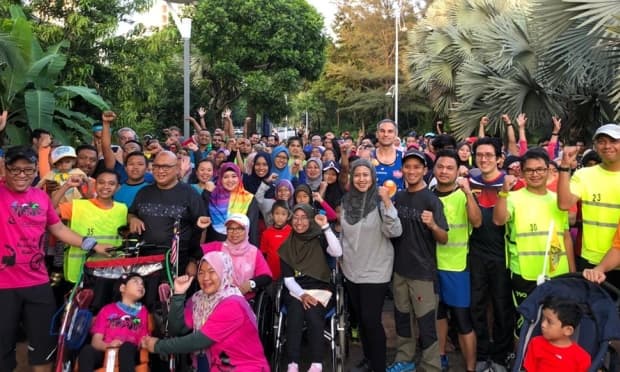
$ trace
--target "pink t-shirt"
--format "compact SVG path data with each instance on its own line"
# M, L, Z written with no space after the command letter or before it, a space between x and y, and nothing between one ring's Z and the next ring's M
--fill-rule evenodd
M143 337L148 336L148 313L145 306L142 307L135 317L127 313L115 303L112 303L104 306L96 317L95 321L91 329L91 334L103 334L103 342L108 343L117 340L124 342L129 342L138 345Z
M265 258L256 247L251 246L245 254L239 256L231 255L234 269L233 276L234 284L238 287L249 280L258 276L265 275L272 277L272 274L268 264ZM222 251L223 242L216 241L200 245L204 254L213 251ZM249 292L245 294L246 299L250 299L255 296L255 292Z
M230 296L219 303L212 312L200 331L214 342L207 350L211 371L235 370L249 372L269 372L269 368L258 333L256 318L246 300L240 296ZM193 321L191 312L192 306L191 299L186 305L184 314L186 324L189 328L193 328Z
M50 199L44 191L32 187L22 193L13 192L4 185L0 185L0 289L24 288L49 283L49 277L44 261L46 240L45 235L47 227L61 222L54 209Z

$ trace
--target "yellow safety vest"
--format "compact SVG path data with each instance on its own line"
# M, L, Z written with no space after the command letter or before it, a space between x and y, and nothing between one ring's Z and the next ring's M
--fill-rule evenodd
M620 172L607 171L598 165L593 167L583 168L577 171L571 179L570 184L571 193L580 197L582 204L583 234L581 256L591 263L596 265L600 262L611 246L614 234L617 228L620 217L620 192L618 188L620 184Z
M109 209L102 209L94 204L89 200L81 199L72 201L72 217L70 223L71 229L81 235L91 237L96 239L98 243L107 243L115 246L119 246L121 242L118 232L119 227L126 225L127 221L127 207L124 203L114 202L113 207ZM72 246L65 252L64 269L65 280L75 283L78 279L84 257L86 252L79 247Z
M443 204L444 208L444 212L449 226L448 237L448 242L445 244L437 244L436 254L438 269L442 270L459 272L465 270L467 265L468 243L471 227L469 223L467 212L467 198L465 194L458 189L450 194L439 198Z
M569 272L568 260L564 243L564 232L568 227L568 213L557 208L556 194L550 191L543 195L537 195L530 192L525 188L509 193L507 202L510 216L506 231L506 244L510 270L528 280L536 280L539 275L543 273L545 254L551 221L553 220L553 233L551 241L545 275L552 277Z

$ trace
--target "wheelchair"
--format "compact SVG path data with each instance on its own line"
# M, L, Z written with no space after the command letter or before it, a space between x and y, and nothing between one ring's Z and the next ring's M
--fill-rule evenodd
M344 278L342 274L339 270L337 260L330 257L328 260L331 271L331 283L334 288L335 304L327 310L324 318L325 322L323 333L324 338L329 344L329 346L333 372L343 372L348 351L347 336L347 315L345 294L344 287ZM285 329L287 309L283 302L284 292L286 289L282 279L278 284L274 306L275 312L273 328L273 347L271 361L272 371L277 372L282 371L282 362L284 351L284 346L286 342Z
M50 331L52 335L58 336L58 348L55 372L69 372L77 370L77 356L81 348L89 339L90 328L93 321L93 310L98 312L99 308L93 302L111 302L106 299L102 300L101 296L107 297L108 293L102 294L96 285L97 280L104 280L109 284L113 283L123 274L131 272L138 272L145 276L162 270L167 267L168 253L148 256L141 256L139 250L142 245L127 247L122 247L115 249L113 257L104 259L94 260L89 259L93 252L91 252L84 258L84 262L77 281L69 294L65 305L59 309L52 320ZM110 372L117 371L116 362L116 349L112 348L107 351L104 360L104 367L96 370L100 372ZM149 359L147 350L141 350L138 364L136 366L136 372L149 372ZM149 318L149 329L151 333L157 327L152 314ZM167 250L167 247L160 247Z
M274 339L273 327L275 315L274 314L274 301L270 285L268 288L257 292L256 296L249 301L250 305L252 308L256 317L259 336L266 356L270 355L273 351Z

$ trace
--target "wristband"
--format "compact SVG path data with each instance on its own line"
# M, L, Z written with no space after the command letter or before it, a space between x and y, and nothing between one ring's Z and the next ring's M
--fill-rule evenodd
M504 198L508 197L509 193L510 192L503 191L499 191L498 193L498 197Z
M505 125L508 127L513 127L513 124L511 123Z
M89 251L93 249L97 244L97 240L91 237L84 237L81 244L81 249L87 251Z
M557 168L559 172L571 172L571 168L567 167L563 167L559 166Z
M321 226L322 231L327 231L330 227L330 225L328 224L326 225L322 227Z
M552 132L551 135L554 136L558 136L559 134L559 132Z

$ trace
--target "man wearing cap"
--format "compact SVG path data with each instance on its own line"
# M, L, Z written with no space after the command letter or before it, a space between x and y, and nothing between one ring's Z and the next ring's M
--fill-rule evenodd
M404 186L402 170L402 152L398 150L394 147L394 140L398 134L398 128L396 123L388 118L380 121L377 125L376 137L377 137L377 148L371 152L372 162L376 169L377 181L377 185L384 186L391 190L402 190ZM389 195L393 197L393 192ZM395 183L396 188L392 187Z
M620 193L617 188L620 183L620 126L616 124L607 124L598 128L595 133L593 139L595 151L600 155L602 162L595 166L579 169L570 178L570 171L576 167L577 148L573 146L565 146L559 170L558 188L558 205L560 209L567 210L580 200L582 204L583 236L581 256L576 258L577 270L581 271L599 264L612 245L613 236L620 219ZM620 271L614 270L607 273L607 280L616 286L620 286Z
M44 235L46 231L68 244L105 255L110 246L98 243L92 238L84 238L68 228L59 219L48 196L44 191L30 186L37 172L37 155L30 147L18 146L9 149L6 154L5 163L6 183L0 186L0 257L0 320L0 372L13 371L16 366L15 349L19 324L23 324L27 334L30 365L34 371L52 371L51 364L56 346L56 339L49 334L51 319L57 307L49 282L49 278L44 261Z
M387 368L387 372L410 372L416 369L413 362L417 341L413 334L412 320L417 323L422 351L421 365L424 371L441 371L438 341L436 329L437 293L435 289L438 285L437 272L436 247L437 243L446 244L448 240L448 224L445 217L442 204L438 197L428 189L423 177L427 171L426 157L420 151L412 150L405 153L402 160L403 164L402 169L407 188L396 193L394 201L402 227L402 236L393 239L395 256L394 261L393 286L397 340L397 350L394 363Z

